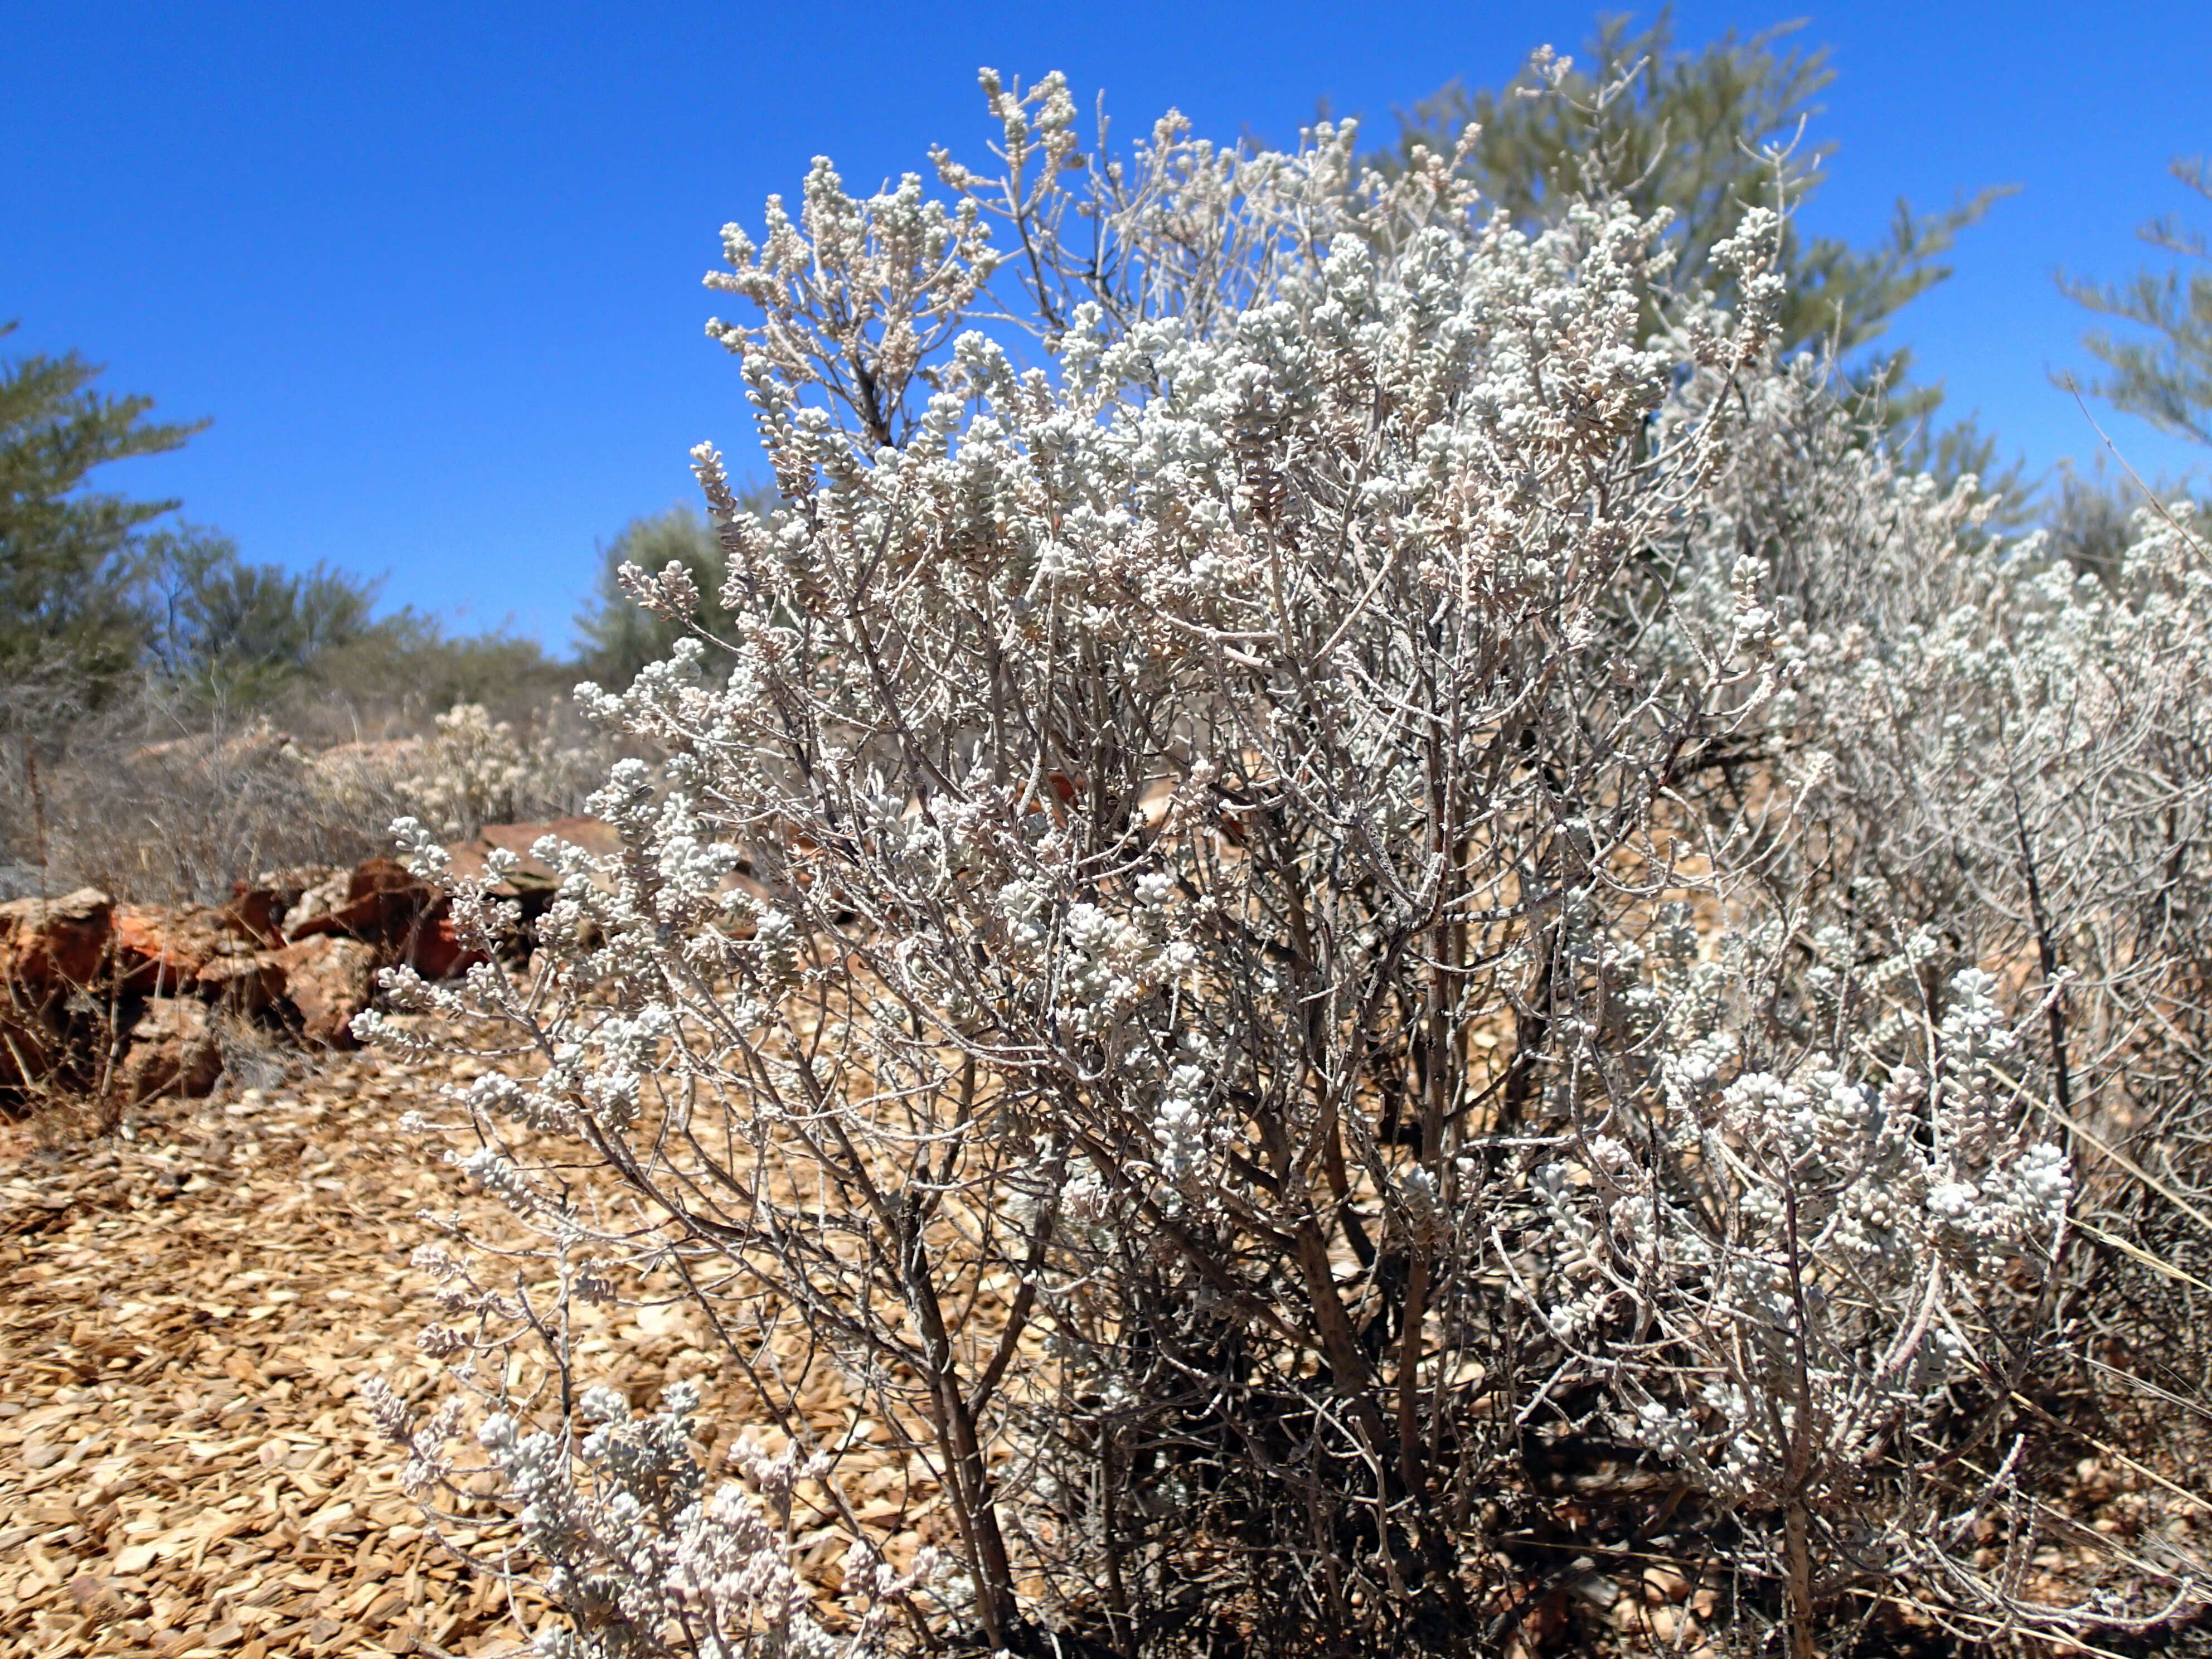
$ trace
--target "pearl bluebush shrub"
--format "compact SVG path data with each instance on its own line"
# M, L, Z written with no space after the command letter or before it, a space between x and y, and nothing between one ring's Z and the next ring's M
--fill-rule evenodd
M1289 153L1212 146L1171 116L1123 155L1084 148L1060 79L1019 93L987 74L999 175L956 163L856 198L824 160L711 279L756 316L709 330L737 356L782 507L751 518L711 447L693 457L727 556L726 634L695 633L623 691L579 689L590 714L665 763L622 762L594 802L622 852L544 847L564 876L525 983L482 966L457 990L398 978L392 994L537 1063L457 1090L470 1171L534 1237L538 1291L499 1289L440 1248L448 1318L427 1340L492 1399L479 1436L565 1619L540 1646L568 1656L855 1653L946 1639L1011 1651L1492 1651L1601 1549L1727 1562L1718 1627L1803 1652L1863 1595L1905 1583L1929 1617L2077 1634L2140 1609L2033 1605L1956 1540L2024 1501L2007 1396L2062 1334L2082 1123L2142 1073L2148 1015L2190 1023L2166 986L2203 890L2204 552L2185 520L2149 518L2114 589L1982 532L1987 501L1900 472L1808 363L1775 354L1774 216L1756 211L1713 258L1743 300L1728 313L1666 258L1656 224L1595 199L1528 233L1490 213L1437 155L1377 175L1331 125ZM563 1312L652 1282L696 1299L793 1447L710 1497L685 1392L647 1418L576 1376ZM954 1532L944 1560L894 1564L836 1488L848 1441L808 1441L775 1340L792 1335L941 1487ZM791 1494L808 1479L850 1542L840 1615L814 1607L792 1565ZM514 1401L481 1358L534 1336L558 1361L558 1398ZM382 1407L425 1483L453 1474L458 1406L426 1427ZM700 596L680 566L624 574L640 604L689 619ZM461 887L454 915L472 936L512 925L497 902ZM579 1158L617 1179L630 1207L595 1205L567 1172ZM418 868L442 874L431 832L404 823Z

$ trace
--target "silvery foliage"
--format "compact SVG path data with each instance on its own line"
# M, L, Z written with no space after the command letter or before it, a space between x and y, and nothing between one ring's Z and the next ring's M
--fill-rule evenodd
M2058 1146L2023 1132L2021 1039L1996 1010L1990 975L1962 969L1949 983L1926 1073L1899 1063L1875 1078L1863 1063L1808 1050L1781 1060L1750 1051L1729 1017L1730 963L1700 957L1694 928L1676 917L1625 1000L1628 1036L1656 1055L1658 1110L1625 1109L1590 1125L1571 1154L1537 1166L1534 1181L1552 1223L1541 1304L1549 1325L1578 1360L1617 1380L1613 1428L1729 1504L1776 1510L1802 1497L1812 1471L1845 1472L1970 1368L1973 1339L1957 1321L1958 1293L1992 1283L2012 1259L2045 1257L2063 1225L2071 1177ZM1923 1012L1913 968L1930 949L1923 935L1863 976L1841 952L1817 976L1824 998L1862 992L1917 1021Z
M592 805L622 838L612 858L546 845L564 877L525 986L480 967L460 991L400 983L402 1005L475 1021L537 1066L462 1090L474 1175L532 1231L550 1300L453 1291L477 1327L449 1349L560 1336L560 1306L653 1279L696 1297L764 1413L820 1459L822 1503L891 1599L1000 1648L1038 1627L1094 1630L1127 1651L1206 1620L1413 1638L1419 1616L1527 1606L1501 1514L1529 1424L1606 1429L1739 1527L1745 1571L1787 1578L1790 1620L1809 1642L1815 1555L1831 1588L1905 1561L1921 1544L1856 1506L1990 1363L1987 1307L2036 1282L2062 1238L2070 1172L2042 1121L2055 1065L2007 1012L2063 1021L2060 969L2026 989L1984 972L1955 916L2023 915L1973 885L1928 889L1926 845L1990 842L1991 798L1954 787L2053 751L2094 767L2112 721L2073 748L2063 641L2149 614L2047 581L1978 538L1972 486L1946 495L1848 438L1815 367L1774 360L1771 215L1716 252L1747 300L1725 314L1662 265L1656 225L1592 202L1533 237L1487 214L1436 156L1388 179L1360 172L1350 127L1318 126L1295 153L1215 148L1170 118L1121 159L1083 148L1059 77L1020 94L987 75L1000 176L936 157L942 202L916 179L856 199L824 161L713 279L759 313L712 330L737 356L784 507L765 525L742 513L716 452L694 454L728 556L728 637L690 637L624 692L579 689L590 714L671 759L620 763ZM908 1593L840 1493L845 1444L809 1432L793 1337L943 1498L959 1563L927 1598ZM583 1652L722 1651L760 1625L684 1626L662 1553L619 1557L537 1531ZM544 1438L499 1429L518 1494L553 1515L600 1478L568 1410ZM692 1508L665 1547L763 1563L758 1534ZM697 597L680 567L625 575L640 602L688 617ZM611 1207L563 1169L582 1153L629 1195ZM789 1586L759 1565L731 1607L764 1607ZM463 890L463 933L497 932L497 905ZM1863 761L1850 747L1872 710L1889 724ZM592 1621L629 1595L622 1641Z
M1804 1053L1842 1055L1841 1072L1937 1079L1954 1016L1976 996L2007 1005L2017 1026L2009 1056L1989 1062L2038 1141L2070 1151L2078 1194L2069 1224L2025 1253L2041 1291L2029 1298L1984 1295L1949 1337L1994 1403L1978 1408L1989 1436L2025 1376L2102 1395L2118 1414L2187 1428L2171 1411L2175 1380L2205 1374L2185 1298L2212 1259L2204 968L2212 953L2212 554L2190 503L2147 504L2115 568L2091 576L2052 554L2039 534L2006 543L1981 532L1990 505L1968 479L1950 491L1903 477L1796 375L1759 387L1798 436L1735 468L1715 502L1724 539L1692 538L1668 574L1679 604L1714 622L1741 609L1731 580L1752 556L1770 601L1778 692L1737 728L1735 753L1698 799L1711 858L1753 885L1783 929L1759 993ZM1990 1455L1988 1490L1930 1488L1934 1529L1893 1510L1887 1545L1972 1618L2032 1620L2052 1630L2125 1626L2203 1601L2212 1574L2202 1557L2160 1545L2155 1575L2138 1559L2113 1569L2139 1588L2063 1607L2024 1606L2009 1574L1976 1571L1954 1546L1973 1503L2014 1480L2014 1459ZM1933 1100L1917 1114L1922 1152L1931 1152L1941 1112ZM1954 1441L1938 1449L1965 1475L1978 1468ZM2065 1357L2094 1341L2107 1358L2093 1367ZM2027 1148L2045 1180L2057 1173L2053 1155ZM1910 1445L1910 1417L1878 1443ZM1976 963L1997 971L1996 985L1965 978Z
M927 1553L904 1578L860 1547L847 1559L848 1603L860 1610L850 1628L832 1634L815 1619L806 1588L793 1571L794 1494L802 1481L820 1478L824 1462L740 1441L732 1455L747 1484L725 1483L711 1492L695 1446L697 1388L680 1382L665 1390L661 1411L638 1418L621 1393L603 1386L583 1389L562 1428L589 1425L580 1438L559 1430L528 1430L504 1411L485 1416L475 1433L487 1462L465 1469L450 1447L459 1413L449 1411L421 1426L388 1388L377 1382L368 1391L373 1413L391 1439L410 1451L408 1486L420 1492L473 1474L492 1474L516 1507L523 1546L551 1566L539 1588L573 1619L574 1629L542 1631L536 1647L550 1659L634 1659L678 1651L708 1659L851 1659L879 1650L883 1624L934 1563Z

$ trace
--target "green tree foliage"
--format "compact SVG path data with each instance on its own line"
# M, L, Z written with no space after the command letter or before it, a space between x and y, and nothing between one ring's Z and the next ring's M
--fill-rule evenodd
M313 670L332 649L380 634L391 637L394 629L371 621L375 586L322 564L303 575L289 573L277 565L245 563L229 539L205 531L182 530L157 535L149 541L149 651L155 671L173 683L230 703L258 702L295 677Z
M1400 158L1418 144L1449 155L1470 122L1481 130L1461 166L1490 200L1524 222L1541 225L1574 200L1625 202L1641 216L1670 211L1680 273L1706 274L1712 247L1734 235L1751 207L1800 208L1822 183L1833 145L1801 143L1806 124L1822 111L1814 99L1835 78L1826 47L1803 52L1788 43L1796 23L1740 39L1732 31L1695 53L1677 46L1670 12L1662 10L1650 27L1635 31L1628 16L1601 17L1580 64L1540 54L1507 87L1472 92L1456 81L1400 116ZM2004 191L1987 190L1936 215L1919 216L1900 198L1887 238L1866 249L1787 229L1777 268L1789 285L1778 321L1787 349L1830 349L1846 361L1877 339L1902 307L1951 274L1942 257ZM1853 362L1853 380L1865 390L1884 389L1883 411L1894 424L1925 414L1941 395L1933 387L1902 393L1910 354L1901 348Z
M2090 389L2168 433L2212 446L2212 246L2204 233L2168 216L2144 225L2138 233L2143 241L2179 259L2204 267L2190 271L2179 262L2163 270L2142 269L2127 283L2112 286L2062 276L2063 291L2093 311L2148 330L2149 337L2121 337L2099 329L2084 336L2084 343L2108 370ZM2205 157L2176 159L2171 171L2184 185L2212 200L2212 176Z
M459 635L410 607L374 617L377 585L321 563L303 574L243 561L228 538L186 528L148 538L143 600L148 620L146 667L167 690L238 710L289 702L284 715L296 723L312 704L328 703L416 720L460 702L482 702L507 713L532 708L564 691L574 675L568 665L550 659L537 641L501 630Z
M236 709L264 707L296 694L362 710L426 716L456 702L482 702L501 709L538 704L564 690L571 673L532 641L501 631L458 635L411 609L375 618L376 585L321 563L304 574L243 560L231 539L201 527L149 528L179 504L88 489L87 478L106 462L175 449L206 423L155 425L143 420L153 401L143 397L105 398L91 386L102 371L74 352L58 357L33 355L0 364L0 682L44 688L22 708L75 711L112 699L126 683L143 682L161 696Z
M678 505L664 513L633 520L605 550L593 595L579 612L575 625L583 670L603 684L623 688L647 664L663 659L684 628L640 606L623 588L618 574L624 564L634 564L656 575L672 562L685 567L700 593L697 623L711 633L720 632L729 615L720 599L726 573L726 556L712 526L692 507ZM763 514L773 497L769 490L756 490L739 498L744 509L757 515Z
M157 424L143 422L153 401L143 396L106 397L92 388L103 369L73 352L57 357L36 354L0 363L0 677L17 678L64 672L94 684L111 683L136 667L146 640L147 617L140 599L144 526L176 507L175 501L143 500L83 487L94 471L112 461L176 449L206 422ZM17 325L0 325L2 337Z
M2111 586L2119 580L2126 548L2134 538L2130 499L2141 501L2140 492L2131 490L2100 465L2085 472L2068 463L2060 467L2044 491L2043 523L2051 550L2066 560L2075 570L2095 575ZM2180 493L2177 485L2169 493Z

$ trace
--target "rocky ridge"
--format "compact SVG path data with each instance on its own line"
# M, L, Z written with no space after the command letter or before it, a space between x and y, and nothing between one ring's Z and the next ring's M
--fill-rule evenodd
M271 872L238 884L224 905L161 907L118 903L96 888L0 903L0 1111L26 1112L55 1095L125 1105L166 1093L204 1097L225 1067L226 1032L243 1024L301 1046L335 1050L352 1047L351 1020L374 1000L377 971L404 963L430 980L453 976L481 959L457 939L445 897L391 859L373 858L351 867ZM597 819L571 818L544 823L495 825L447 849L460 874L481 874L493 849L513 852L522 862L498 890L533 915L553 896L554 872L528 851L546 833L604 852L612 836Z

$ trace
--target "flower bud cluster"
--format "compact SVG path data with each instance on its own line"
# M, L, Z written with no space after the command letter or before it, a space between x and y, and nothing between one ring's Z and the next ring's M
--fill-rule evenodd
M1656 969L1647 991L1668 1004L1664 1030L1684 1047L1662 1051L1654 1079L1662 1095L1647 1147L1596 1133L1535 1171L1534 1191L1550 1222L1543 1314L1565 1342L1598 1347L1625 1328L1649 1329L1666 1345L1675 1383L1662 1389L1653 1370L1625 1373L1613 1425L1629 1440L1678 1462L1729 1503L1776 1503L1790 1471L1847 1466L1870 1440L1964 1372L1973 1358L1934 1311L1967 1301L2010 1264L2045 1261L2063 1224L2072 1183L2063 1152L2032 1133L2032 1109L2014 1076L2021 1040L1997 1008L1992 976L1969 968L1954 974L1925 1067L1896 1063L1883 1079L1856 1076L1826 1054L1808 1050L1784 1066L1747 1064L1750 1042L1741 979L1680 959ZM1867 974L1869 988L1897 987L1887 959ZM1879 1001L1856 1005L1869 1024L1883 1023Z

